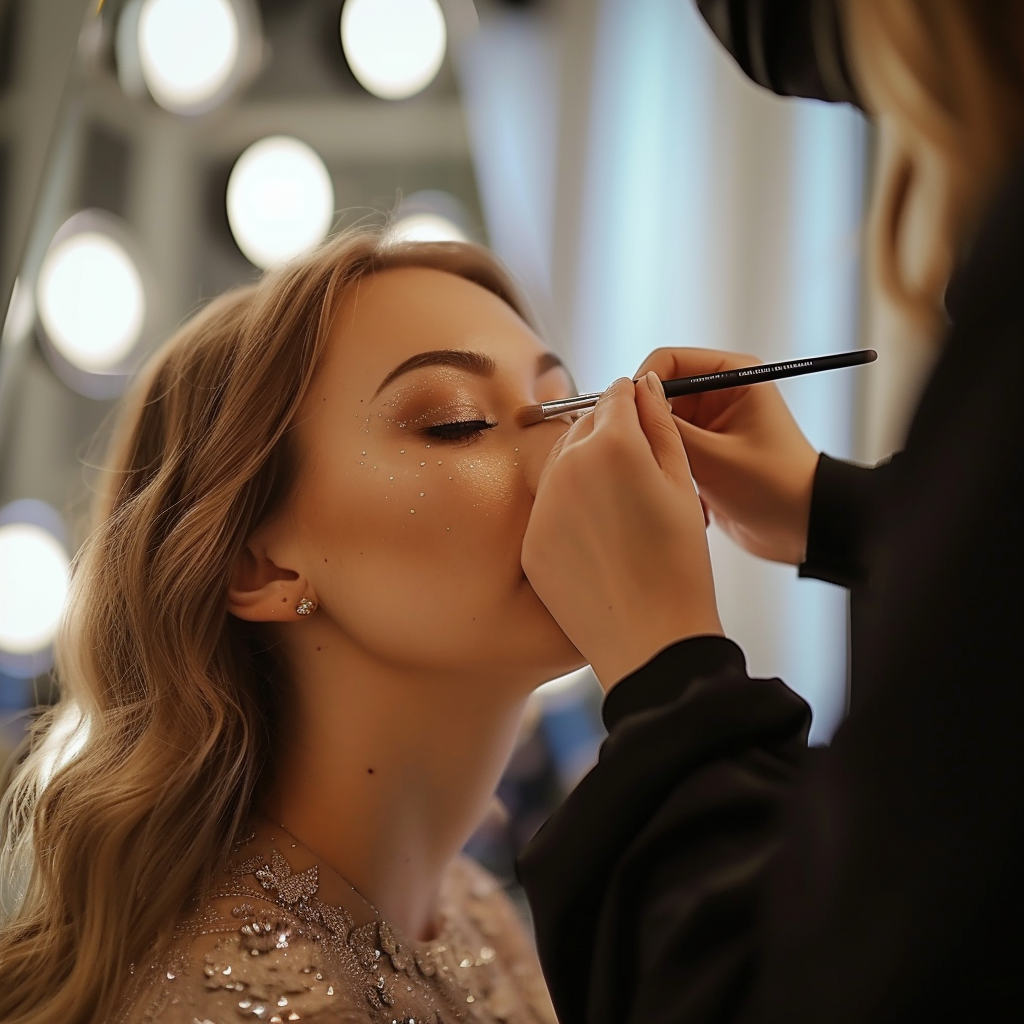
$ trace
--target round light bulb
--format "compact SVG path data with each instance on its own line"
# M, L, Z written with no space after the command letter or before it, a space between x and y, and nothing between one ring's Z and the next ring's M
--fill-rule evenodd
M340 27L342 47L351 70L361 85L374 95L391 100L403 99L420 92L435 78L443 62L447 41L447 32L443 13L437 0L347 0L342 10Z
M139 62L146 84L157 103L171 111L188 112L200 108L223 88L233 73L240 56L240 34L237 14L229 0L144 0L139 14L138 29Z
M67 595L69 561L66 551L57 539L44 529L32 523L15 522L0 526L0 649L13 654L29 654L46 648L51 641Z
M464 242L468 240L466 234L451 220L439 214L428 212L417 212L399 218L391 230L396 239L407 241L455 241Z
M139 339L145 315L145 297L140 273L125 249L111 237L99 231L84 231L64 238L52 246L43 261L37 284L37 305L43 325L52 344L72 364L89 372L103 372L115 368L131 350Z
M226 199L228 221L235 240L245 256L258 267L266 268L279 261L290 258L321 241L329 232L335 215L333 186L328 170L315 150L297 139L285 136L271 136L254 143L237 160L229 177Z

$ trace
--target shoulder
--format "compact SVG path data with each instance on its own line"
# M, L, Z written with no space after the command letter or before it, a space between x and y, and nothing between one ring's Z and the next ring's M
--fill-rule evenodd
M365 1000L331 965L318 930L270 901L254 898L226 907L223 899L213 900L188 920L171 949L141 971L130 1004L118 1024L226 1024L243 1018L281 1023L296 1020L342 1024L366 1021Z
M469 946L462 952L472 954L459 960L460 967L472 962L474 966L491 965L489 1005L503 1008L510 1018L526 1009L533 1020L555 1023L555 1015L543 976L532 934L526 923L527 915L525 904L517 906L498 879L470 857L461 856L452 863L445 881L442 903L445 918Z

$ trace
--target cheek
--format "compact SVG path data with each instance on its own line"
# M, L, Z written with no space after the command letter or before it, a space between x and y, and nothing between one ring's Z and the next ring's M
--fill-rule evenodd
M531 503L516 449L496 444L485 435L479 442L461 446L383 433L382 438L365 434L354 453L321 453L310 476L306 530L319 558L317 587L321 600L346 627L362 632L421 639L429 635L450 644L453 628L498 621L509 613L509 602L521 599L520 549Z

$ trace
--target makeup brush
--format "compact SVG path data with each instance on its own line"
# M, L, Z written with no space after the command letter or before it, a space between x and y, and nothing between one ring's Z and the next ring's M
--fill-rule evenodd
M670 399L688 395L726 389L869 363L877 359L876 350L869 349L745 367L713 373L662 381L666 397ZM602 393L590 393L573 397L520 408L514 417L518 426L527 426L568 413L585 411L593 408Z

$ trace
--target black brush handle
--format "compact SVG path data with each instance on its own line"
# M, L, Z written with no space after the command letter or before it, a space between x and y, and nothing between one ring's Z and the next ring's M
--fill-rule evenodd
M867 349L844 353L771 363L664 381L663 386L667 398L676 398L688 395L732 388L752 384L870 363L878 359L876 350Z

